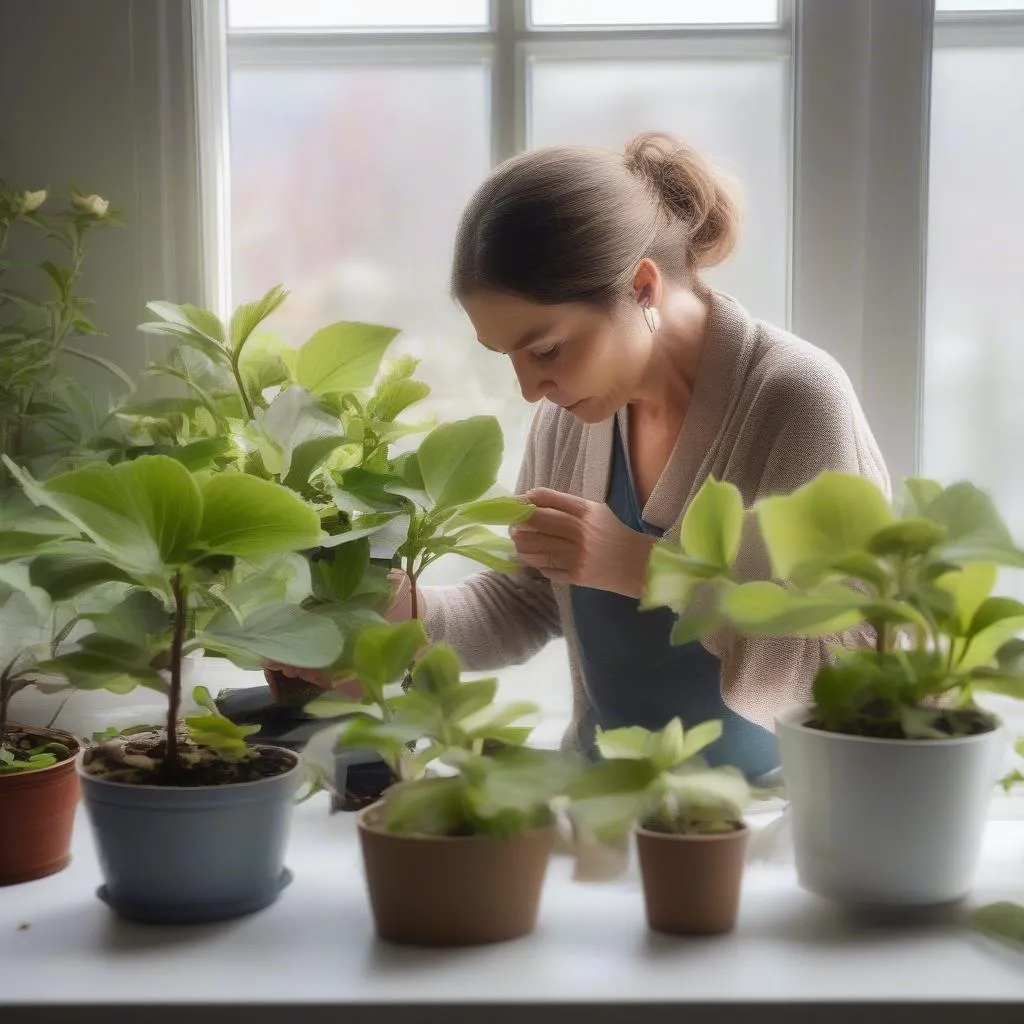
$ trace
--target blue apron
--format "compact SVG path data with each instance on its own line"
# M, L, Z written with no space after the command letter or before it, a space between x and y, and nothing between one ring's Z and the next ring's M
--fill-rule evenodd
M732 764L753 780L778 768L779 760L775 735L726 707L720 692L720 662L697 641L673 647L669 640L675 616L667 607L642 612L636 599L606 591L573 585L570 590L583 673L592 708L580 725L579 736L584 753L595 758L594 730L638 725L658 731L677 715L687 727L715 717L722 721L723 735L703 752L710 765ZM620 430L616 424L610 480L606 502L619 519L632 530L658 536L663 532L643 520Z

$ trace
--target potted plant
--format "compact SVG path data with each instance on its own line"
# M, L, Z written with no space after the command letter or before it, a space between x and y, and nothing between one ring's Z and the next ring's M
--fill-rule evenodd
M70 847L79 790L74 760L80 749L79 741L71 734L51 727L18 725L10 721L9 711L12 698L21 690L38 682L35 664L51 653L55 610L47 593L31 584L27 565L21 564L0 565L0 613L4 622L0 634L0 820L10 824L0 831L0 885L18 884L61 871L70 860Z
M419 362L409 356L383 361L398 331L385 326L342 321L321 328L294 350L262 326L287 298L286 290L277 285L258 300L238 306L227 324L208 309L157 301L147 307L158 318L141 326L141 330L174 338L178 343L164 360L151 364L145 376L185 388L182 397L141 400L116 411L120 434L109 434L97 443L113 462L151 452L167 454L193 467L235 470L286 485L317 510L325 533L321 544L306 553L312 585L305 607L335 617L343 628L388 599L388 572L396 543L379 534L395 516L380 515L347 492L346 477L391 472L391 446L427 426L402 422L398 417L429 394L429 386L413 377ZM300 707L320 690L268 668L267 680L280 704ZM353 532L353 514L364 517L358 532ZM335 549L340 542L353 546L342 555ZM371 556L370 536L380 549Z
M721 736L721 721L710 720L686 730L678 717L658 732L635 727L596 732L596 746L602 758L570 783L567 790L574 827L604 843L618 843L632 830L635 835L649 927L657 931L683 935L725 934L734 928L738 910L748 832L742 816L751 794L742 772L730 767L709 768L699 752Z
M282 562L322 538L318 516L286 487L239 473L194 474L173 458L152 454L113 466L101 462L40 483L8 460L6 465L33 502L54 512L75 528L79 539L62 539L56 548L41 540L31 565L30 578L45 589L63 578L83 588L113 581L126 587L123 599L109 611L88 615L94 630L81 638L76 649L39 663L39 671L64 675L72 686L127 691L140 684L168 695L165 727L113 737L83 752L79 773L105 879L101 897L121 916L148 922L172 923L217 920L257 910L273 901L288 877L283 860L291 802L301 777L297 755L280 748L246 745L239 729L217 715L179 721L183 662L191 650L211 649L250 669L269 656L316 668L334 661L343 642L335 623L299 608Z
M726 627L750 637L796 636L822 639L827 654L813 681L813 702L783 709L776 718L784 784L791 807L797 870L803 887L843 903L880 906L937 904L961 899L970 889L1005 738L996 717L976 704L974 694L985 690L1018 697L1024 696L1024 604L993 593L998 567L1024 565L1024 558L986 494L967 482L945 487L932 481L911 478L898 508L872 483L856 475L826 472L791 494L763 498L752 511L752 540L767 553L773 580L751 578L749 555L740 555L745 512L737 489L709 477L685 514L678 538L664 540L652 551L645 605L669 605L679 615L673 636L679 642ZM855 626L870 644L848 638Z
M533 930L554 835L552 803L575 771L575 760L565 753L525 747L530 729L514 723L537 710L530 704L495 705L496 679L461 680L459 661L449 647L436 645L417 657L427 641L420 622L413 620L396 627L380 626L364 628L354 640L353 667L364 688L364 702L346 708L352 715L313 738L316 748L329 759L336 744L374 748L388 762L398 780L386 790L381 801L359 812L357 823L373 915L379 936L394 942L432 946L480 944L516 938ZM309 708L335 714L342 701L327 694ZM411 683L404 692L398 683L411 667Z

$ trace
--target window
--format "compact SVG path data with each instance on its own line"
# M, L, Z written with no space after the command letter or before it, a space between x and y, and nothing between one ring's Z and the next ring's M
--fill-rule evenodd
M1021 289L1021 241L1024 236L1024 140L1010 126L1024 124L1024 4L944 2L938 5L932 75L924 385L924 471L946 481L968 477L991 491L1016 536L1024 536L1024 488L1018 471L1020 438L1024 432L1024 412L1018 385L1024 374L1024 294ZM973 14L979 8L1008 8L1017 7L1015 15ZM972 12L970 17L943 18L943 12Z
M403 329L396 347L419 356L434 393L424 409L446 420L485 412L499 416L507 438L501 484L513 488L533 407L523 402L509 364L476 344L469 324L446 290L451 246L460 209L493 163L527 146L569 141L621 148L636 131L657 126L687 137L740 181L748 216L740 248L730 262L709 276L714 284L740 297L754 313L781 324L788 323L791 132L790 5L772 0L711 0L581 3L572 0L333 3L326 0L229 0L227 62L230 169L230 303L242 301L281 281L293 294L274 320L280 333L296 345L320 325L339 318L387 323ZM553 644L528 666L503 673L504 694L540 700L556 729L569 718L571 697L564 644ZM430 582L457 580L475 567L441 562Z
M1024 2L941 0L937 5L932 71L926 305L923 387L923 469L926 474L947 482L967 478L989 491L1017 539L1024 538L1024 482L1020 470L1020 440L1024 433L1024 410L1019 385L1024 376L1024 309L1022 242L1024 238L1024 139L1014 127L1024 123ZM1003 715L1014 735L1024 734L1024 712L1016 701L986 697L984 702ZM1013 571L1000 581L1001 589L1024 599L1024 573Z

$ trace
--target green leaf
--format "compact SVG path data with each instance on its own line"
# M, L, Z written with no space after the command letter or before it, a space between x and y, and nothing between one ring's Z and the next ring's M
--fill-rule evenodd
M463 797L463 781L458 777L442 777L415 780L396 784L386 792L384 808L384 820L387 830L394 833L444 836L455 832L464 821Z
M991 663L1006 642L1016 638L1024 629L1024 615L999 620L987 626L971 636L964 651L956 661L957 668L962 672Z
M969 625L968 635L975 635L998 622L1011 618L1019 618L1024 617L1024 603L1008 597L987 597L978 607Z
M724 617L717 613L705 615L693 616L685 614L679 616L673 626L670 636L670 644L679 646L700 641L704 637L714 632L726 624Z
M990 937L1020 951L1024 951L1024 906L1007 901L1003 901L986 905L975 910L971 916L972 923L976 929Z
M416 664L412 675L414 687L432 695L441 695L459 686L461 670L459 659L451 648L443 644L439 644L430 648Z
M163 456L143 456L133 461L112 466L96 464L55 477L42 486L16 467L12 469L26 493L35 503L52 509L76 526L124 569L142 574L163 577L165 565L180 562L193 542L201 513L202 501L192 476L178 462Z
M606 730L598 728L595 737L596 747L604 759L620 759L647 760L651 758L656 745L656 734L640 726L633 726Z
M893 515L884 493L870 481L860 476L829 471L823 473L791 494L766 498L759 502L756 510L762 534L769 552L774 575L787 580L802 563L823 561L831 563L850 553L865 550L872 536L893 522Z
M942 484L936 481L924 478L909 478L904 481L904 502L908 515L924 516L931 502L944 490Z
M206 481L202 489L203 511L198 540L208 553L266 560L289 552L317 546L323 536L318 515L313 509L288 489L275 483L239 473L220 473Z
M427 397L430 393L430 387L425 382L408 379L383 381L378 387L375 394L367 404L367 414L369 419L390 422L394 421L403 411Z
M737 556L741 541L744 513L742 496L734 485L708 477L687 509L682 521L681 530L682 547L686 555L724 570L731 567Z
M1005 565L1024 566L1024 553L1017 551L1007 528L989 496L971 483L962 482L945 489L931 501L927 508L927 517L945 527L949 537L941 548L942 556L952 562L977 561L990 561Z
M299 387L290 387L275 397L268 409L257 413L256 425L281 451L284 458L279 472L288 486L297 491L305 487L314 471L345 439L339 422L321 408L313 395Z
M343 639L337 626L329 618L306 611L294 605L286 604L262 608L248 616L241 625L228 609L218 612L198 635L198 641L204 648L218 652L233 660L238 659L244 666L266 659L300 667L321 668L331 665L342 655Z
M379 696L387 685L401 678L408 669L417 652L428 642L420 620L411 620L396 626L387 625L367 628L361 631L356 638L353 653L353 665L360 680L373 689L375 696Z
M355 593L370 563L371 548L366 537L334 548L331 557L317 558L311 565L314 592L319 600L347 602Z
M239 368L250 394L260 395L268 388L292 382L292 367L295 361L295 351L277 336L267 332L254 332L249 338L239 359Z
M947 539L948 533L944 526L923 518L907 518L896 521L876 532L868 542L868 549L872 554L882 556L901 556L907 558L919 556L927 553Z
M260 299L250 303L240 305L231 317L230 332L232 349L237 358L252 333L259 324L273 313L288 297L288 291L279 285L275 285Z
M475 501L483 496L495 483L503 455L503 436L497 419L491 416L477 416L437 427L422 442L418 451L418 461L426 492L437 507L446 508Z
M570 815L583 829L605 842L614 842L626 835L643 815L649 805L651 786L659 776L658 770L649 760L615 759L597 762L567 784L566 792L570 799Z
M518 497L485 499L457 507L454 515L447 523L448 529L455 529L467 525L481 525L504 526L514 525L529 519L536 508Z
M39 663L37 669L41 672L64 676L73 688L87 690L106 689L115 693L126 693L141 685L165 694L169 692L168 682L150 666L151 655L148 649L110 637L93 634L82 639L82 649Z
M57 297L61 300L66 300L70 286L74 277L74 273L70 268L56 265L49 260L39 263L40 268L44 271L54 284Z
M112 563L87 550L65 550L58 553L41 555L33 560L30 570L33 583L47 592L54 601L67 600L94 586L110 582L131 582L131 577Z
M645 589L640 601L640 608L649 609L664 606L673 610L678 615L682 614L692 601L695 589L703 582L722 577L723 572L720 567L691 557L678 551L668 541L660 541L652 548L648 563Z
M740 821L744 812L750 801L750 788L742 774L736 769L724 766L720 767L669 773L663 776L667 788L678 803L677 817L699 821Z
M113 362L94 353L71 346L65 345L61 348L63 352L72 355L100 366L121 380L129 390L134 390L134 382L128 374Z
M865 599L862 595L842 585L824 586L814 594L793 593L774 583L758 581L741 585L727 592L722 599L723 611L738 629L750 635L792 635L815 637L841 632L859 623L863 619L860 609Z
M716 719L712 719L701 723L686 730L682 750L676 762L668 767L675 767L698 754L702 750L721 737L723 729L722 722Z
M372 386L385 351L399 332L393 328L352 322L338 322L316 332L298 351L295 375L297 382L315 395L331 395L363 390Z
M559 751L519 747L508 747L499 750L489 757L466 757L467 769L462 769L464 775L474 777L466 795L475 820L486 822L501 822L501 828L506 834L534 826L538 817L578 772L576 759Z
M972 563L957 571L942 575L935 582L937 587L952 596L956 610L956 622L950 624L955 631L955 635L964 636L969 632L973 618L993 589L997 576L997 569L995 565L987 563Z

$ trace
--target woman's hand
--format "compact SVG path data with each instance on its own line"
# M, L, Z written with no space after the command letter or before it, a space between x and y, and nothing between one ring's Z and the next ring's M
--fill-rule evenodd
M361 684L354 676L334 677L328 670L296 667L273 661L264 661L263 665L266 677L276 698L276 688L271 673L277 672L289 678L301 680L323 689L341 692L358 700L363 694ZM389 623L396 624L411 619L411 585L408 577L404 571L394 569L389 572L389 580L394 588L391 600L384 617Z
M530 519L510 530L520 560L554 582L579 585L639 598L645 588L648 558L657 538L630 529L619 520L607 505L546 488L535 488L525 495L525 500L538 507Z

